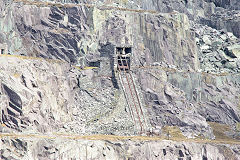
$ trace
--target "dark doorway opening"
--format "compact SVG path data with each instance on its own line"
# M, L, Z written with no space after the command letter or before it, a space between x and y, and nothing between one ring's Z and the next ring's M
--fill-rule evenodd
M100 61L96 61L94 62L89 62L89 67L100 67Z
M125 48L125 52L126 54L130 53L131 55L132 51L132 48L131 47L127 47Z
M120 71L129 71L130 69L130 57L132 52L132 48L130 47L116 47L117 63L117 69Z
M4 49L1 49L1 54L4 54Z

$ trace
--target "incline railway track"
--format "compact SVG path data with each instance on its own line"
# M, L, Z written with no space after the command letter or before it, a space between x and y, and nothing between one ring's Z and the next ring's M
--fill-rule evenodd
M125 96L126 102L128 106L130 114L134 122L136 127L139 126L140 128L140 134L146 133L146 123L139 96L137 92L136 87L134 82L133 77L131 73L129 63L128 65L127 59L123 59L121 58L117 60L121 62L119 63L118 64L118 72L119 80L123 90ZM135 116L136 118L137 116L137 122L136 120Z

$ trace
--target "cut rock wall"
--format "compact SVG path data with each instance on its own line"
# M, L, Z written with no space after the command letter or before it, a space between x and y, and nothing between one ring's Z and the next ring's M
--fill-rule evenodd
M229 146L230 145L210 144L202 144L187 142L175 142L166 140L162 141L137 141L139 140L132 141L126 140L122 141L94 140L96 141L84 140L64 140L59 138L54 140L42 139L34 139L34 142L30 139L12 139L4 138L0 144L4 146L1 151L3 159L20 159L24 160L31 159L37 159L42 160L47 158L50 159L134 159L138 160L143 159L155 159L153 160L164 159L168 160L175 159L191 159L195 160L202 159L208 159L213 160L218 159L222 160L227 159L236 160L240 158L238 153L239 151L239 146L235 145ZM18 152L13 152L15 147L18 147Z
M0 107L1 119L0 132L5 133L30 133L39 134L63 133L84 135L95 134L120 135L122 136L131 135L135 136L139 134L139 129L130 115L125 97L117 74L114 70L114 50L116 46L132 46L131 65L131 70L146 120L146 134L150 135L167 137L166 127L173 126L180 130L180 137L214 139L219 137L214 127L209 123L219 123L227 125L230 129L226 132L220 133L234 141L239 138L240 111L239 94L240 80L239 73L240 69L239 20L239 11L232 8L235 3L225 4L219 1L155 1L87 1L80 3L76 1L54 1L50 2L8 1L0 0L0 46L7 48L6 55L0 55ZM166 141L148 142L136 142L132 141L122 142L125 147L114 145L113 149L101 148L102 145L111 146L112 142L98 141L86 142L87 148L92 148L82 155L73 153L65 154L70 150L84 149L85 142L72 141L68 143L66 148L59 146L63 141L49 141L45 139L33 142L2 138L0 143L13 146L20 152L20 159L34 158L43 159L49 156L53 159L62 154L64 158L78 158L93 154L93 159L103 159L107 156L118 159L131 158L139 159L143 158L148 159L225 159L229 155L238 160L239 152L237 145L217 145ZM2 158L9 159L12 153L6 148L0 148ZM80 148L71 148L76 142Z

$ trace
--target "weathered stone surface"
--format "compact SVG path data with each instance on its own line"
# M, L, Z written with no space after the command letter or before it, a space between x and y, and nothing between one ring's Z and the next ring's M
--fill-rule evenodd
M116 131L119 134L134 134L132 121L125 110L123 96L117 89L113 90L111 80L103 79L92 70L86 70L82 72L69 66L67 63L61 62L48 61L39 59L34 60L20 59L13 57L1 57L0 59L1 63L9 62L1 67L0 79L5 81L2 81L3 88L1 97L9 99L9 104L1 105L3 117L2 121L10 128L25 131L40 132L44 133L47 132L60 131L82 133L80 134L98 133L117 134ZM109 85L101 85L101 81L110 81ZM112 114L119 114L119 120L116 115L112 118ZM11 89L4 85L5 82L11 87ZM6 79L5 75L9 75L9 79ZM125 122L123 114L127 117ZM127 131L120 133L122 129ZM18 64L22 64L21 66L15 67ZM108 116L108 120L104 119ZM112 101L107 100L112 99Z
M239 150L239 146L235 145L206 144L202 144L189 142L175 142L167 140L159 141L137 141L139 140L131 141L127 140L123 141L109 141L97 140L93 141L87 140L69 140L57 139L53 140L41 139L33 141L28 139L24 139L18 140L17 138L18 143L22 143L27 144L26 146L27 150L18 151L18 153L10 154L13 150L15 142L13 143L8 142L8 145L3 145L3 147L0 151L1 155L0 156L3 159L47 159L114 159L152 159L156 160L161 159L192 159L196 160L201 159L239 159L240 157L237 153ZM2 147L3 142L7 143L8 139L2 139L0 143Z
M233 58L239 58L240 56L240 45L236 44L231 46L230 46L225 49L225 53L230 57Z
M134 108L134 101L142 106L142 117L138 119L144 124L144 134L149 135L168 137L166 127L173 127L179 130L178 138L205 138L211 140L220 136L210 124L214 122L229 126L229 130L220 133L223 139L232 142L239 138L240 109L239 104L240 71L239 48L239 12L236 7L237 1L202 0L198 1L189 0L185 1L177 0L120 1L116 0L108 1L75 1L71 0L57 1L6 1L0 0L0 53L11 54L0 56L0 133L33 133L37 135L59 133L85 135L93 134L126 135L136 136L141 132L137 117L132 116L129 102ZM35 141L10 138L3 138L1 136L0 151L2 159L88 159L132 159L225 159L239 159L239 146L190 143L186 142L160 141L139 142L133 141L101 141L78 141L50 140L43 138ZM118 72L114 71L115 63L115 47L132 47L131 63L131 73L139 99L127 100L126 93L131 94L122 86ZM153 11L145 11L141 9L147 9ZM122 79L127 82L127 77Z
M240 8L240 2L237 0L225 0L227 1L223 0L205 0L208 2L214 2L214 3L217 7L221 7L226 8L239 10Z
M201 54L199 54L201 69L206 72L215 73L232 72L234 73L239 72L239 68L237 65L238 61L239 61L237 57L239 51L238 50L239 43L240 43L238 38L228 32L219 31L215 29L197 24L193 24L197 35L197 41L196 41L199 49L200 49ZM211 39L211 44L207 41Z

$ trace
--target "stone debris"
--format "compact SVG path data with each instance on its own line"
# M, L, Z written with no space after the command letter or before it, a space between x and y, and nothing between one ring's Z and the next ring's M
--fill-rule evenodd
M235 0L228 1L212 0L171 0L167 1L161 0L156 1L142 0L121 1L117 0L106 1L46 0L0 0L0 150L0 159L176 159L180 160L187 159L240 159L239 152L240 109L239 105L240 85L240 22L239 1ZM129 102L134 104L134 99L128 100L120 81L115 53L117 48L131 48L131 55L128 63L137 95L135 101L141 105L143 109L142 114L146 121L144 125L146 129L141 133L136 116L130 115ZM153 136L182 141L192 139L193 142L179 142L163 140L140 141L128 140L75 140L47 139L53 133L73 135L79 135ZM27 135L32 134L40 136L20 138L3 136L7 133ZM195 142L199 141L208 140L205 144ZM218 125L222 125L223 129L219 131ZM231 144L212 144L216 142Z
M161 159L207 159L239 159L240 157L236 152L239 152L239 146L235 145L209 144L203 144L188 142L175 142L167 140L157 141L141 141L137 140L133 141L128 140L122 141L116 140L112 142L107 140L96 140L92 141L88 140L73 140L55 139L57 140L39 139L34 140L28 139L10 139L4 138L0 141L0 145L3 146L0 150L2 160L3 159L20 159L24 160L33 159L38 159L42 160L47 158L50 159L133 159L152 159L156 160ZM14 151L17 146L17 151Z
M240 60L239 57L239 47L240 43L239 39L229 32L220 31L207 26L203 26L198 24L193 24L194 28L196 32L196 41L201 53L199 55L200 62L201 66L201 68L204 72L213 73L238 73L240 70L238 64Z

